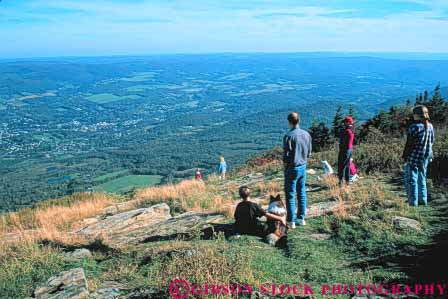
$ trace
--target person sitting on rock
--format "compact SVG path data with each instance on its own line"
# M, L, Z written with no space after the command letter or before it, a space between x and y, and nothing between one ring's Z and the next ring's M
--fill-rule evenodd
M261 237L265 237L269 232L269 227L266 222L262 222L258 219L264 216L268 219L276 221L280 221L284 225L286 225L286 219L283 217L275 215L265 211L257 204L251 201L250 200L250 191L247 186L243 186L239 188L239 194L242 199L242 201L237 205L234 216L235 220L234 229L234 235L244 234L253 235Z

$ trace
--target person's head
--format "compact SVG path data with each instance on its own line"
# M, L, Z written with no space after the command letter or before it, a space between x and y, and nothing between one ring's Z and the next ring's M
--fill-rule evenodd
M430 119L429 115L429 111L427 107L422 105L417 105L419 106L414 107L412 113L413 111L413 116L414 120L421 121L428 120Z
M287 117L289 125L292 128L294 128L298 126L300 122L300 118L299 113L295 112L291 112Z
M224 162L225 160L226 159L222 156L220 156L220 162Z
M239 194L242 199L245 200L249 199L250 195L250 189L246 186L241 186L239 189Z
M345 120L343 121L345 125L353 125L353 120L352 116L347 116L343 119Z
M200 172L200 168L197 168L196 171L199 172Z

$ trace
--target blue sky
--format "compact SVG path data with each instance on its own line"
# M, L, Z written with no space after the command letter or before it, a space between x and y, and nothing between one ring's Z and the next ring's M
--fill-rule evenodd
M0 58L22 57L57 56L111 55L170 53L247 52L299 52L330 51L353 52L448 52L448 0L325 0L296 0L223 0L219 1L203 0L98 0L1 0L0 5Z

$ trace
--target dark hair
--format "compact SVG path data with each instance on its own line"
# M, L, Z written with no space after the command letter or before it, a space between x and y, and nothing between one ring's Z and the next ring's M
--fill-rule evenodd
M419 115L417 116L421 117L421 121L425 126L425 128L428 128L429 124L430 117L429 116L429 111L427 107L422 105L418 105L413 108L412 113L415 115Z
M295 112L291 112L288 116L287 118L289 123L293 125L295 125L299 124L300 120L300 118L299 113Z
M248 187L246 186L241 186L239 189L239 194L241 198L246 199L250 196L250 191Z

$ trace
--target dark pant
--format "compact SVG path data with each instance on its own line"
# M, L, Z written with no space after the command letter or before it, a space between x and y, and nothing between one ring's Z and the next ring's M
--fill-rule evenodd
M259 222L257 220L257 222L249 224L241 225L239 225L235 223L233 229L233 234L237 233L240 234L252 235L260 237L264 237L269 234L269 227L267 223Z
M341 151L339 152L338 161L338 173L339 181L341 184L344 180L347 183L351 182L350 181L350 160L352 156L352 150L350 149L351 150Z

